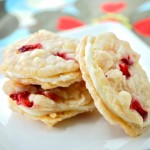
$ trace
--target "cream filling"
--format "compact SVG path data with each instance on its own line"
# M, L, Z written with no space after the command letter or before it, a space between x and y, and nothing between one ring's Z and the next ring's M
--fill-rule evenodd
M93 66L93 62L92 62L92 40L94 39L94 37L88 37L88 39L87 39L87 44L85 48L85 57L84 56L85 64L86 64L86 67L91 79L92 79L92 82L93 82L94 86L96 88L97 92L102 99L106 105L106 103L110 110L111 109L112 112L114 112L114 113L122 118L127 121L132 123L138 123L139 125L141 125L141 126L147 126L150 123L150 121L143 122L142 117L139 117L139 114L137 114L137 112L133 112L129 110L130 112L128 112L133 114L134 113L135 116L136 116L137 119L137 122L133 122L132 119L129 119L127 117L123 115L122 111L121 113L117 113L116 111L118 110L115 107L113 107L113 104L110 105L109 98L114 99L117 98L116 96L119 96L119 93L116 92L116 91L114 91L114 89L113 89L109 86L109 84L106 83L106 86L101 87L98 85L99 82L98 79L96 78L96 69L94 68L94 66ZM130 95L127 95L127 93L126 93L126 97L124 96L125 100L127 100L129 104L131 102L131 96ZM106 91L108 93L109 92L109 96L108 96L105 94ZM122 93L125 93L125 92L122 92L122 93L120 92L122 95L125 95L125 94L122 94ZM106 88L107 86L109 86L109 88ZM101 76L105 76L101 74ZM119 98L123 98L123 96ZM107 89L105 90L105 88ZM128 104L128 105L130 105ZM129 106L128 107L129 108ZM122 113L122 115L121 114ZM101 81L102 82L102 81ZM112 93L111 92L112 92ZM105 100L105 101L104 100ZM116 110L115 110L116 109ZM128 115L129 115L129 114Z
M90 99L86 99L83 95L80 99L76 100L69 100L65 102L58 102L58 103L53 101L46 97L41 95L40 96L35 94L31 94L29 97L29 100L34 102L34 105L31 107L26 107L21 105L17 106L22 110L28 114L32 115L33 116L40 116L49 115L53 113L63 112L68 111L75 111L84 112L92 110L94 108L94 104L92 103ZM41 106L40 107L40 108L37 107Z
M47 82L52 84L56 84L58 82L63 82L61 81L65 82L69 80L76 79L77 78L77 74L80 74L78 73L67 73L69 74L65 74L53 76L47 78L35 77L29 78L30 79L35 79L42 82ZM14 78L26 79L24 80L29 79L27 78L26 78L23 76L14 72L7 71L7 75L8 73L9 77ZM77 81L81 81L81 78L78 77Z

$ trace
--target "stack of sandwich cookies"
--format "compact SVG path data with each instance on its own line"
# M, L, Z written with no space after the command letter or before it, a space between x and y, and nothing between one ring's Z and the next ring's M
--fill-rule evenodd
M85 87L85 84L81 77L81 73L79 69L79 65L75 58L75 52L77 44L77 41L62 37L47 31L43 30L30 36L25 39L18 41L8 47L5 52L4 57L4 63L0 66L2 73L7 77L11 79L5 83L3 88L5 93L9 96L9 100L11 108L19 112L27 115L35 119L40 120L51 126L58 122L84 112L91 111L94 109L93 101L88 91Z
M149 117L150 109L150 84L146 75L144 71L139 64L139 55L133 51L127 42L119 40L113 33L106 33L96 36L87 36L83 38L79 45L77 49L77 58L79 62L83 78L85 80L87 88L95 102L95 105L101 114L112 124L117 124L121 126L125 131L125 132L131 136L136 136L142 134L146 126L148 126L150 122L150 115Z
M91 111L94 109L94 104L100 113L104 116L106 120L112 124L116 124L122 127L127 134L131 136L136 136L142 134L145 129L150 123L150 84L146 75L139 63L139 55L133 51L127 42L119 40L113 33L106 33L95 36L86 36L80 41L58 36L59 35L43 30L42 30L24 39L16 42L7 48L4 55L4 61L0 68L3 74L10 79L3 86L4 91L9 97L10 106L14 110L41 121L51 126L58 122L84 112Z

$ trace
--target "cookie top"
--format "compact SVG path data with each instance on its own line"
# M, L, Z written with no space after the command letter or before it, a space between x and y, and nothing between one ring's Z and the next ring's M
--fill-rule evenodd
M94 106L93 101L88 91L85 87L85 85L84 81L74 83L68 87L59 87L48 90L43 90L40 86L30 85L24 85L19 83L12 80L8 80L4 85L3 88L5 93L18 105L19 109L28 114L32 116L39 117L47 115L53 116L57 116L57 113L64 112L68 112L72 111L77 113L93 110Z
M40 30L40 31L31 35L25 39L20 40L7 47L4 56L4 61L0 67L1 70L3 74L9 78L28 85L29 84L36 84L40 85L45 89L53 88L59 86L65 87L77 81L81 81L81 74L79 70L79 66L75 58L75 52L78 41L59 36L58 35L51 32L49 32L45 30Z
M144 127L150 124L150 84L146 75L142 68L139 64L139 55L133 51L127 42L119 40L113 33L106 33L96 36L86 36L81 42L77 50L80 67L83 77L86 83L87 87L93 98L98 109L110 123L115 124L120 124L130 136L135 136L141 133Z

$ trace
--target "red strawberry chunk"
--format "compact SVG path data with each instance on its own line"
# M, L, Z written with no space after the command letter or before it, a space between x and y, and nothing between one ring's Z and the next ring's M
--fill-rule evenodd
M120 69L124 76L125 74L126 78L129 78L130 76L129 69L128 71L128 66L124 63L120 63L119 65Z
M143 121L145 121L148 115L148 112L142 108L142 107L138 100L133 98L131 104L130 103L130 108L135 110L140 114L143 119Z
M41 49L42 47L43 46L39 43L35 44L29 45L25 45L18 49L19 52L23 52L30 51L37 49Z
M28 107L32 107L33 106L33 102L31 102L29 101L29 97L30 93L27 91L23 91L25 92L19 92L15 94L11 94L10 97L11 98L15 101L16 101L17 105L22 105Z
M48 92L44 92L44 94L42 94L50 99L54 100L55 101L59 99L59 97L53 93Z
M74 60L74 59L69 57L67 54L67 53L62 52L58 52L55 54L53 55L63 58L61 59L70 60Z
M33 106L33 102L30 102L29 98L30 94L28 91L24 91L22 92L18 92L14 94L10 94L10 98L14 100L15 102L16 100L17 105L22 105L27 107L31 107ZM53 93L51 93L47 91L45 91L41 88L37 86L35 86L39 88L37 88L37 92L34 94L37 94L45 96L49 98L50 99L55 101L59 99L59 97Z
M130 56L129 54L126 58L122 58L121 61L127 65L131 66L132 64L133 66L133 61Z
M59 99L59 97L53 93L51 93L47 91L45 91L41 88L37 86L36 85L37 89L37 93L35 94L39 94L47 97L50 99L55 101Z
M37 91L36 94L44 95L42 94L44 94L44 90L40 87L35 86L37 87Z
M131 55L127 55L127 57L121 59L121 63L119 65L121 72L122 70L123 75L127 76L125 77L128 78L131 76L129 71L129 67L133 65L133 61L130 56Z

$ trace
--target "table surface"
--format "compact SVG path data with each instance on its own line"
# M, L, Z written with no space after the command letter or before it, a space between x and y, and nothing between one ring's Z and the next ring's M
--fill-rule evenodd
M0 49L5 47L14 41L27 36L31 33L35 32L40 29L45 29L57 32L67 30L81 26L89 24L100 23L106 21L112 21L119 22L134 32L146 43L150 46L150 1L146 0L106 0L93 0L91 1L83 0L27 0L0 0Z

